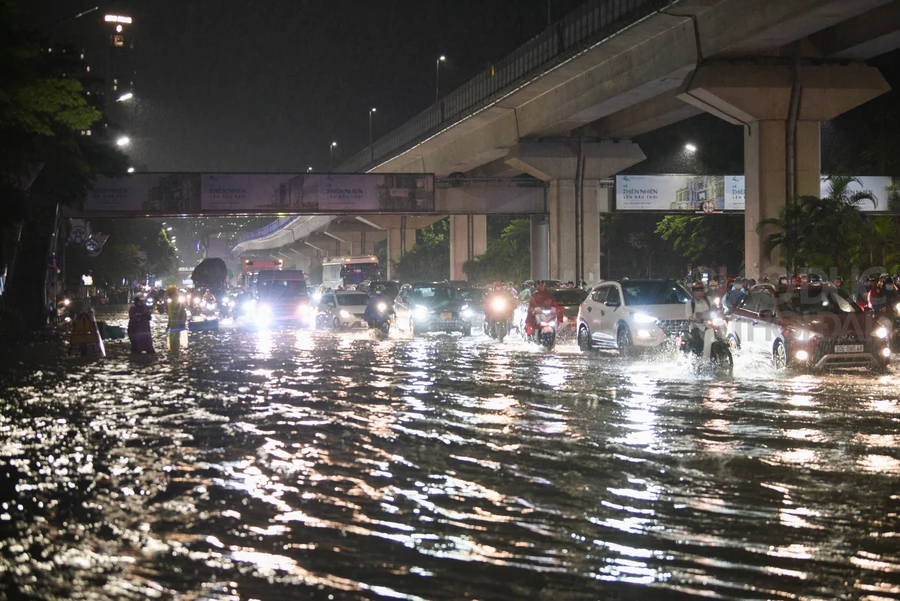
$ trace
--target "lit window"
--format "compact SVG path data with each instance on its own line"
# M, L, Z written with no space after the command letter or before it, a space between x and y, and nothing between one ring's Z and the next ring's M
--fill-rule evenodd
M123 47L124 45L124 37L120 35L117 35L113 36L113 45L116 47Z
M92 134L91 130L87 130L86 135L91 136Z
M115 85L113 85L112 89L113 91L117 91L118 87Z

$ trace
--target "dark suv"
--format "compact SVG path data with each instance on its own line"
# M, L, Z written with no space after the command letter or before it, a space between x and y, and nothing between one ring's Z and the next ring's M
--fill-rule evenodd
M820 369L850 367L868 367L881 370L885 368L890 360L889 331L876 321L872 313L862 311L844 292L829 284L804 284L777 287L769 284L761 284L753 287L734 309L728 321L728 337L733 346L770 357L776 368L792 366Z
M471 333L474 310L459 292L456 286L442 283L422 283L402 286L394 303L397 325L402 329L406 329L414 335L430 331L460 331L464 336Z

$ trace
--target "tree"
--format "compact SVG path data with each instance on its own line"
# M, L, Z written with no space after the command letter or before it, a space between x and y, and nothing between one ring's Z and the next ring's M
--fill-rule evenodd
M802 268L813 268L830 275L832 270L843 277L848 277L854 256L858 257L860 248L868 232L869 222L859 210L859 205L865 201L870 201L876 206L876 200L869 191L850 191L850 183L861 183L855 178L844 176L828 176L829 194L823 198L804 196L786 204L779 217L759 221L758 231L765 232L765 228L773 229L764 237L764 248L770 258L777 248L781 255L781 264L786 268L788 273L795 274Z
M10 271L3 303L19 311L30 326L37 326L43 318L43 290L49 235L55 226L57 204L80 208L97 173L114 176L126 174L126 158L98 136L81 136L80 131L88 129L102 117L100 110L88 100L79 77L87 72L77 53L68 48L55 46L54 51L34 33L25 31L18 24L20 15L11 0L0 0L0 99L0 252L0 272L5 264Z
M404 282L419 281L439 281L449 278L449 263L450 259L449 244L449 219L445 218L417 232L417 243L395 264L395 272L399 280Z
M463 270L470 282L485 283L496 281L507 281L522 282L530 277L530 219L517 219L510 222L508 226L501 232L499 239L490 241L486 252L463 264Z
M695 262L713 260L725 265L730 273L736 273L744 258L744 215L713 215L705 216L683 215L668 215L657 223L655 231L662 239L672 244L674 250L681 254L684 258Z

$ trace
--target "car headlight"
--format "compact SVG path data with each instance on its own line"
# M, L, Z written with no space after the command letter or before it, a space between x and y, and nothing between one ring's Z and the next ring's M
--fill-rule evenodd
M413 308L413 316L418 319L422 319L427 318L429 313L429 309L424 306L418 305Z
M310 311L311 307L308 303L302 303L298 305L297 311L299 315L304 317L307 316Z
M880 327L874 331L873 334L875 337L883 339L887 338L889 336L889 332L887 328L883 327Z
M349 319L353 316L352 315L351 313L343 309L341 309L339 313L340 317L343 319Z
M632 317L635 323L640 324L647 324L656 323L658 320L654 317L650 315L643 313L633 313Z
M474 313L468 305L463 305L460 309L460 314L463 318L468 319L472 317Z
M376 308L378 312L383 313L387 312L388 307L386 303L381 302L377 304Z
M320 302L322 295L320 292L317 291L313 293L311 299L312 297L313 302L317 303Z

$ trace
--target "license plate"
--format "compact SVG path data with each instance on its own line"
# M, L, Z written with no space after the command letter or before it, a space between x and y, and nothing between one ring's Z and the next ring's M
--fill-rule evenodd
M449 320L452 319L452 313L448 312L443 312L440 314L441 318L441 319L445 319Z
M834 349L836 353L856 353L863 352L864 348L864 345L835 345Z

